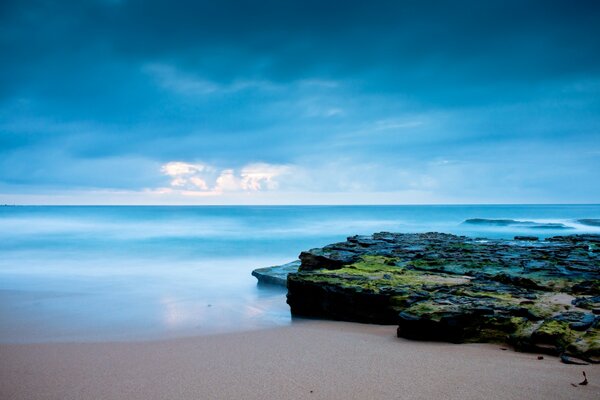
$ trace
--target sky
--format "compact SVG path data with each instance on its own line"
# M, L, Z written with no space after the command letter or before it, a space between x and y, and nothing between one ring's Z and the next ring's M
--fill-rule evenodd
M297 0L275 1L146 1L108 0L48 1L2 0L0 10L0 204L403 204L600 203L600 1L378 1Z

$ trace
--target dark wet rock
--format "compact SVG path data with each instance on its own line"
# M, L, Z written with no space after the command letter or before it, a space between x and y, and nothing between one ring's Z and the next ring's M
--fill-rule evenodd
M544 286L542 286L531 278L521 276L517 276L506 273L500 273L496 274L490 274L489 279L508 284L529 289L535 289L537 290L544 289Z
M256 277L259 283L266 284L271 284L283 286L287 286L287 280L288 274L297 272L300 266L301 262L298 260L283 265L263 268L256 269L252 271L252 275Z
M579 235L555 237L543 241L475 239L440 233L404 234L382 232L369 236L352 236L346 241L301 253L299 270L288 274L288 302L294 315L385 324L398 324L398 336L414 339L459 342L491 342L510 343L517 349L578 357L591 363L600 358L600 318L594 314L599 309L600 253L589 250L600 243L599 235Z
M572 365L589 365L588 363L575 360L565 354L561 354L560 359L562 363Z
M572 288L572 292L576 294L582 294L593 295L597 296L600 295L600 281L597 279L593 280L584 280L580 282L575 284Z
M415 304L399 314L399 324L397 332L399 337L421 340L438 340L458 343L469 341L479 336L482 330L494 330L501 341L506 338L511 329L511 314L527 314L527 309L507 307L500 309L494 306L494 299L484 299L474 300L470 299L466 301L454 301L441 302L434 300Z
M572 311L558 314L552 317L552 320L563 322L567 322L570 329L580 331L584 331L593 326L596 318L591 314L579 311Z
M553 242L559 242L577 244L585 245L596 244L600 244L600 235L594 234L576 234L578 235L556 236L545 239L546 241Z
M288 303L293 304L292 314L313 317L326 317L330 319L370 323L391 324L396 323L398 310L394 307L392 297L384 290L377 292L368 289L362 290L359 282L356 287L341 285L321 285L316 276L317 281L300 274L290 274L288 278ZM301 298L294 297L301 296Z
M588 297L579 297L575 298L572 302L573 305L577 307L590 310L599 309L600 309L600 296L592 296Z
M515 235L514 240L519 241L537 241L540 239L536 236L516 236Z
M302 252L299 257L302 263L304 270L316 269L323 268L331 270L339 269L348 264L354 261L358 258L359 254L353 251L348 251L340 247L335 247L319 249L313 249L307 252Z

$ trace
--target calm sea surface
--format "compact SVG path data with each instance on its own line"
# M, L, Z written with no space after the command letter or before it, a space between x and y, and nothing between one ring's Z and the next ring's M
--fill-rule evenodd
M600 227L579 223L579 219L600 219L600 205L538 206L396 206L316 207L310 206L266 207L0 207L0 342L93 341L147 339L225 332L291 324L284 289L258 287L251 273L252 269L292 261L303 250L342 240L352 234L368 234L380 231L416 232L437 231L483 237L510 237L521 234L543 237L561 234L600 233ZM471 218L488 219L511 219L519 222L500 224L488 221L469 224L462 223Z

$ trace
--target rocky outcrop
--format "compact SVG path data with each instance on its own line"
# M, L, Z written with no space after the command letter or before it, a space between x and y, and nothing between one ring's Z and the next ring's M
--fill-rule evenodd
M259 283L263 284L267 284L285 286L287 285L287 278L289 274L297 272L300 266L301 262L298 260L282 265L256 269L252 271L252 275L256 277Z
M289 273L287 279L288 295L287 300L293 314L342 320L398 325L398 336L414 339L459 342L509 342L518 349L574 356L592 362L600 362L600 235L578 235L554 237L541 242L533 239L505 240L476 239L440 233L400 234L382 232L369 236L354 236L343 242L304 252L300 256L301 264L297 272Z

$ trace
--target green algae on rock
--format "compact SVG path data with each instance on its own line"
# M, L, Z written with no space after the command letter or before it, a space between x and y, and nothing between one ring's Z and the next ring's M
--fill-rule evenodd
M476 239L440 233L400 234L383 232L368 236L352 236L346 241L301 253L299 271L289 273L287 278L288 300L292 314L342 320L398 325L398 336L414 339L459 342L495 342L510 343L520 350L570 355L592 362L600 362L600 235L574 235L553 237L543 241Z

